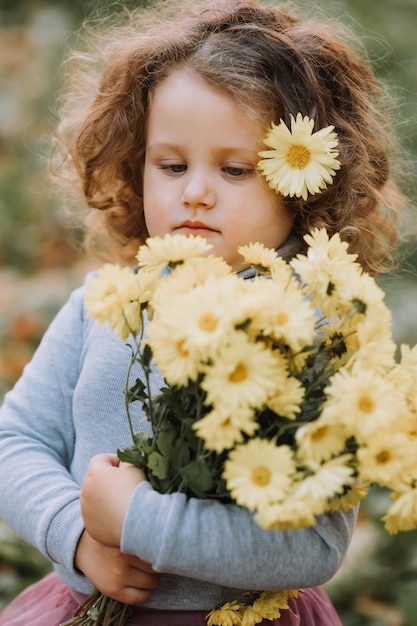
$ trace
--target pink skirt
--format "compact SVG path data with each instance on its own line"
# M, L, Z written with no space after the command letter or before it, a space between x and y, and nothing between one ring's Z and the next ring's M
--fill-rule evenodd
M56 574L52 573L22 592L0 615L0 626L58 626L63 622L71 618L81 599L80 594L77 599L70 588L60 581ZM297 599L289 599L290 609L282 611L280 618L275 620L264 620L260 626L342 626L334 608L322 587L307 588ZM206 616L209 611L168 611L136 607L132 616L129 621L129 626L206 626Z

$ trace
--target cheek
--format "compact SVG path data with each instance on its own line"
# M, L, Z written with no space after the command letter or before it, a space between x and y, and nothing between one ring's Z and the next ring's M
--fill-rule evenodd
M148 197L146 201L144 196L144 213L147 230L151 237L158 236L162 236L166 234L168 230L167 218L163 208L158 203L156 199Z
M152 178L149 173L145 170L143 189L143 207L146 226L148 231L151 236L154 236L155 232L155 227L158 221L158 198L155 192L156 187L152 180Z
M159 222L158 218L157 213L150 208L149 205L144 203L144 213L147 230L150 236L153 237L158 235L158 222Z

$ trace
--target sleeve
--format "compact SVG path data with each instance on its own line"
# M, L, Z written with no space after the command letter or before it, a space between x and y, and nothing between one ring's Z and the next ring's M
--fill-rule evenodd
M162 495L153 490L148 481L139 485L132 496L124 523L121 548L124 552L137 555L151 563L156 571L189 577L236 588L257 589L283 589L308 587L322 584L330 579L341 565L352 535L356 518L356 510L320 516L315 527L294 531L268 531L260 528L249 511L235 505L225 505L213 500L188 499L182 494Z
M26 367L20 379L6 397L0 412L0 517L24 539L39 549L48 559L65 567L74 577L78 576L73 567L73 557L83 526L79 500L80 488L70 474L70 463L72 458L74 442L74 430L72 416L72 398L79 372L80 356L82 348L83 304L82 289L75 291L48 328L32 360Z

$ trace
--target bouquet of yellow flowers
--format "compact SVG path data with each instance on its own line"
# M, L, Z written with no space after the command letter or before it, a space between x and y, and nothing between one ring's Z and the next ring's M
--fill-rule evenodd
M151 485L160 493L183 492L189 497L212 498L246 507L264 529L297 529L312 526L319 515L342 508L347 511L366 496L369 483L389 489L394 501L383 518L389 533L417 527L417 350L402 346L400 363L395 359L396 347L391 334L391 317L381 289L361 268L338 235L329 238L325 230L316 230L305 237L309 250L288 263L258 242L238 249L246 264L254 269L254 279L244 281L220 258L208 255L210 247L203 238L178 235L149 239L138 251L139 271L115 265L105 265L89 283L85 301L91 317L110 326L122 340L129 341L132 355L125 390L126 404L133 445L118 452L119 458L144 470ZM276 619L294 591L251 595L244 601L212 611L208 616L208 626L236 623L252 626L263 618ZM152 426L152 436L134 430L129 411L131 402L140 402ZM156 397L150 394L149 379L154 366L162 372L166 385ZM132 382L130 373L135 363L139 363L144 376ZM71 623L86 624L107 623L86 620Z

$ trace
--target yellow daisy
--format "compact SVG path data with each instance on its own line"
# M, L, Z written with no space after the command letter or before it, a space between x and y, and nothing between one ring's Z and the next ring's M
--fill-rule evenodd
M272 353L260 343L250 343L243 332L238 331L229 337L229 343L220 350L214 363L209 365L205 369L205 376L201 384L202 388L207 392L207 404L212 404L216 408L224 407L232 411L236 408L242 408L246 407L259 408L264 406L269 396L273 394L276 388L276 378L281 372Z
M153 360L155 364L160 370L168 384L175 385L186 386L189 380L196 380L202 368L201 362L198 354L192 353L186 348L184 339L176 334L176 328L175 324L162 323L158 318L152 320L148 327L148 334L147 343L151 346Z
M313 260L316 258L325 257L333 260L334 261L338 260L347 263L355 263L358 255L349 253L348 250L349 245L346 241L342 241L339 233L335 233L330 238L325 228L314 228L311 232L304 235L304 239L309 246L307 257Z
M294 597L294 593L298 595L298 590L292 590L288 591L284 590L278 591L263 591L257 600L253 603L261 607L265 617L268 619L274 619L271 615L269 618L266 614L269 610L274 611L279 608L285 610L289 608L288 602L289 598Z
M301 406L305 393L305 389L297 378L288 375L283 385L267 402L269 408L279 415L288 419L295 419L297 414L301 411Z
M265 334L270 335L277 341L288 347L295 353L299 352L305 347L313 343L315 335L317 318L310 302L304 298L300 292L287 292L283 298L274 302L274 306L268 313L265 320Z
M140 266L145 266L156 271L160 271L167 266L173 266L186 260L195 257L201 256L208 252L212 247L205 239L199 236L189 236L181 234L177 234L173 235L167 234L163 238L159 237L148 238L145 244L139 248L136 258Z
M326 508L326 511L331 512L336 512L340 510L347 511L358 505L360 501L366 497L368 493L368 483L356 482L354 484L347 486L342 494L337 496L331 500Z
M384 301L384 293L375 282L373 278L363 272L356 277L350 274L346 275L346 280L336 286L341 307L348 312L350 323L356 327L356 331L359 335L362 334L362 338L358 335L358 344L360 345L369 340L370 336L377 336L377 341L384 339L391 338L392 348L395 353L395 346L392 341L391 334L391 324L392 326L391 313ZM394 363L391 359L390 367ZM340 290L340 285L344 286Z
M243 433L251 437L259 427L259 424L254 420L252 411L248 410L235 410L231 413L225 409L214 410L193 424L193 428L196 432L199 438L203 439L207 449L213 450L219 454L223 451L230 448L244 440Z
M304 237L310 246L306 255L299 255L289 263L300 278L305 292L311 299L312 304L320 309L325 317L333 318L347 312L354 311L355 302L359 301L364 292L363 285L365 277L359 265L353 261L356 257L347 253L347 244L341 241L338 233L329 238L325 230L316 229L311 236Z
M417 345L411 347L403 343L400 347L400 361L403 367L409 368L417 376Z
M372 305L381 305L386 307L384 302L385 298L385 294L381 287L376 283L375 279L368 274L364 272L361 275L361 280L356 282L356 284L352 286L352 298L362 302L368 307Z
M173 271L165 276L159 282L159 284L152 299L152 303L155 309L168 309L173 310L173 298L189 291L195 287L204 284L209 276L220 279L232 274L232 268L219 257L210 256L206 257L199 257L186 260L183 264L177 265Z
M403 493L395 493L391 496L396 500L389 508L386 514L382 519L384 521L386 530L391 534L395 534L400 531L406 531L415 529L417 526L417 489L411 489Z
M300 287L299 283L290 265L285 260L278 256L277 258L270 268L272 280L277 283L284 287L286 292L299 291Z
M289 446L284 445L276 446L274 442L253 438L246 444L240 445L231 451L225 465L223 475L228 488L237 504L244 506L250 510L262 508L273 502L277 502L283 499L290 490L292 485L292 478L295 472L295 465L292 452Z
M272 620L280 616L280 612L277 607L274 611L272 607L263 611L263 607L256 600L253 605L246 605L242 610L242 619L241 626L256 626L256 624L260 624L265 619ZM273 615L273 617L268 617L269 615Z
M279 258L275 250L265 247L264 244L258 242L256 243L250 243L249 245L241 246L238 249L239 254L243 257L245 262L250 265L254 266L257 271L262 274L270 273L272 266L276 261Z
M279 618L281 614L281 610L287 610L289 607L288 600L291 596L291 592L283 591L267 591L260 593L259 597L253 603L252 607L247 607L244 614L242 622L242 626L259 623L264 619L272 621ZM259 621L250 622L249 620L245 622L247 611L252 618L251 612L253 612L253 617L260 616Z
M296 485L294 491L295 497L301 500L305 499L314 503L315 513L320 514L325 510L325 506L328 500L338 494L342 493L345 487L352 483L353 469L348 465L352 455L345 454L320 464L310 462L308 468L312 473L305 478Z
M262 507L255 515L256 522L263 528L267 530L276 530L280 531L289 530L296 530L309 527L314 526L316 521L315 515L313 509L309 500L302 500L291 495L281 502Z
M135 274L130 268L123 267L118 264L106 264L87 282L85 300L88 316L102 324L106 323L115 331L117 335L125 341L131 332L139 333L141 325L141 306L149 302L155 289L157 281L157 275L151 272L141 271Z
M253 605L246 605L242 611L242 617L241 626L256 626L256 624L260 624L263 620L262 614L256 609L255 609Z
M366 315L356 322L355 333L346 338L346 344L350 353L349 358L346 364L346 368L353 373L365 370L370 370L382 374L392 369L395 364L396 345L392 337L391 329L392 323L391 313L383 303L375 303L367 307Z
M233 308L233 312L236 326L244 326L246 334L250 337L255 340L259 333L259 330L262 326L265 310L273 299L273 295L271 289L271 281L263 277L259 277L249 281L243 281L234 274L235 284L231 287L230 292L233 288L233 296L235 300Z
M183 341L183 347L193 355L198 354L202 361L207 361L215 358L219 351L230 339L230 335L234 330L237 311L235 293L233 287L233 281L226 279L213 279L209 277L204 285L199 285L185 293L172 298L173 307L157 309L161 323L174 326L173 333L175 339Z
M401 389L410 410L410 429L413 430L412 424L415 419L413 421L412 415L417 416L417 396L415 392L417 385L417 346L411 347L404 344L400 346L400 361L387 375L387 379L393 382L396 387Z
M313 133L314 121L298 113L295 119L291 114L291 132L282 120L279 125L273 124L263 142L272 149L258 153L262 158L258 163L258 167L265 177L270 187L284 196L301 197L306 201L309 194L313 195L321 192L328 184L332 184L335 175L341 164L336 158L339 153L335 148L338 144L337 134L333 132L335 126L329 126Z
M242 622L241 617L241 608L237 601L232 601L234 602L227 603L218 609L214 609L206 616L207 622L207 626L241 626Z
M370 371L360 371L353 375L342 369L332 376L330 385L326 390L327 398L323 406L322 415L323 420L333 423L342 423L348 434L355 437L360 442L367 442L369 436L381 428L386 428L397 420L398 415L405 412L405 401L398 392L385 378Z
M415 442L402 432L396 432L379 430L368 439L367 443L359 448L356 454L358 461L358 467L361 478L366 481L389 487L398 482L406 481L410 474L410 462L414 459L417 452Z
M348 253L348 244L340 239L339 232L330 237L324 228L316 228L311 233L303 236L309 247L306 254L300 254L290 261L290 265L300 278L303 284L304 291L310 295L313 299L315 306L329 306L328 302L337 298L344 302L349 302L351 298L351 291L361 278L362 270L359 264L355 262L356 255Z
M257 312L252 321L252 325L264 336L268 336L285 346L287 346L295 353L314 342L317 318L314 309L301 291L287 291L282 285L269 281L261 280L254 283L252 287L257 304L254 304Z
M325 420L319 419L303 426L299 427L296 433L297 449L297 454L300 459L304 461L312 461L320 463L327 460L340 453L344 450L348 436L345 428L343 424L338 424L326 423Z

